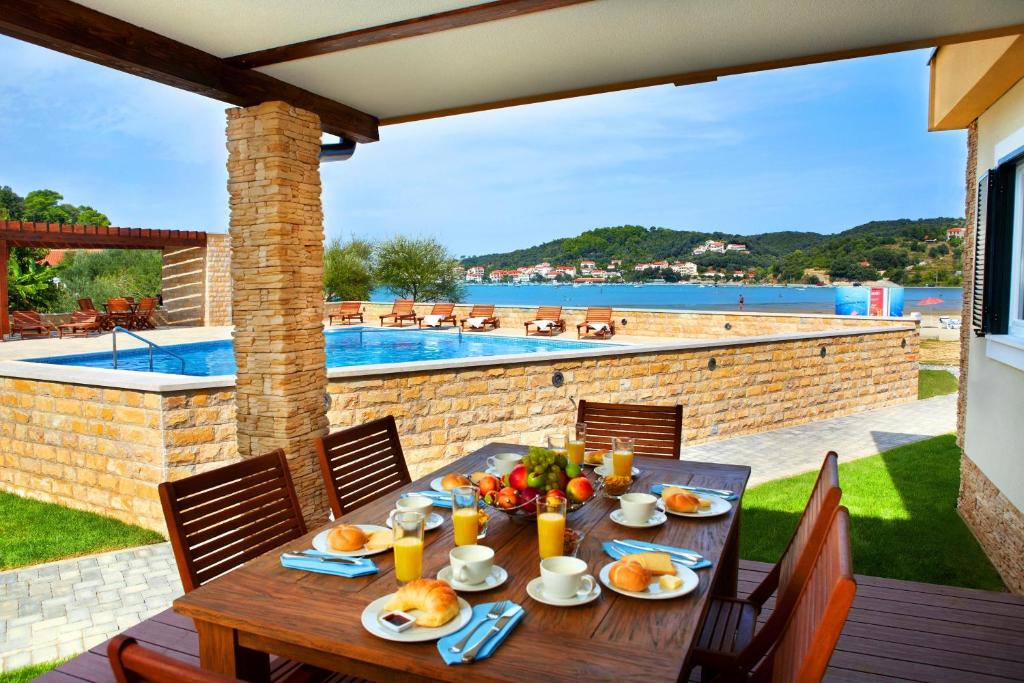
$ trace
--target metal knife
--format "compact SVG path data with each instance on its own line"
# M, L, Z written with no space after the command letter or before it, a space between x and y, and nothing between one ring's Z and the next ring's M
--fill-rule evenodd
M724 497L734 495L734 492L729 490L723 490L705 487L670 483L659 483L660 486L677 488L694 492L704 492Z
M614 543L630 548L648 552L662 552L682 558L689 562L698 562L704 559L699 553L691 553L680 550L673 549L655 548L639 544L626 540L621 540L615 539Z
M309 554L305 552L285 552L280 556L285 559L308 559L315 560L326 563L336 563L352 565L358 565L362 562L357 559L345 557L328 557L319 555Z
M501 631L508 622L512 618L522 611L521 605L514 605L505 611L497 621L476 644L466 651L462 656L462 662L467 663L474 661L477 654L486 642L490 640L494 635Z

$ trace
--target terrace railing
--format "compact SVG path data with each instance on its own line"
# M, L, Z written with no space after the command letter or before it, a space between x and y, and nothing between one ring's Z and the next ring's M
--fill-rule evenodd
M181 356L131 331L119 326L115 326L112 331L112 346L113 368L118 370L118 359L117 336L118 332L123 333L147 345L148 349L149 371L154 372L154 349L159 351L180 361L181 365L181 369L180 374L185 374L185 359Z

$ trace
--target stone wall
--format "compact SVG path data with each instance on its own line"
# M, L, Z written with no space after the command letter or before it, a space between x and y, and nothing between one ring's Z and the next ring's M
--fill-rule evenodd
M961 458L961 478L958 510L1007 586L1016 593L1024 594L1024 515L985 475L967 455L963 454Z
M165 324L179 326L202 326L205 320L204 303L206 293L205 280L206 247L169 247L163 250L161 274L162 278L161 291L163 300L162 317Z
M205 260L205 291L204 322L205 326L228 326L232 324L232 315L231 248L229 235L208 233Z

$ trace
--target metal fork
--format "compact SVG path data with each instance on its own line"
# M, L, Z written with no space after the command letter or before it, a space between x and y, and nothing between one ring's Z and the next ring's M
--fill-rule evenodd
M485 626L490 622L496 620L507 610L511 603L509 600L503 600L494 604L485 617L485 619L472 629L458 642L449 647L449 652L453 653L457 653L461 652L471 638L473 634L477 632L480 626Z

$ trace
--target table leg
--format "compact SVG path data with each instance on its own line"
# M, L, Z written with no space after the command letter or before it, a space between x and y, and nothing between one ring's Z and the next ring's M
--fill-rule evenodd
M240 646L237 641L237 631L232 628L196 619L195 623L199 639L200 664L203 669L254 683L266 683L270 681L269 654Z
M729 536L724 546L720 559L720 567L713 590L713 594L725 597L736 597L738 588L739 541L740 537L741 509L737 505L735 520Z

